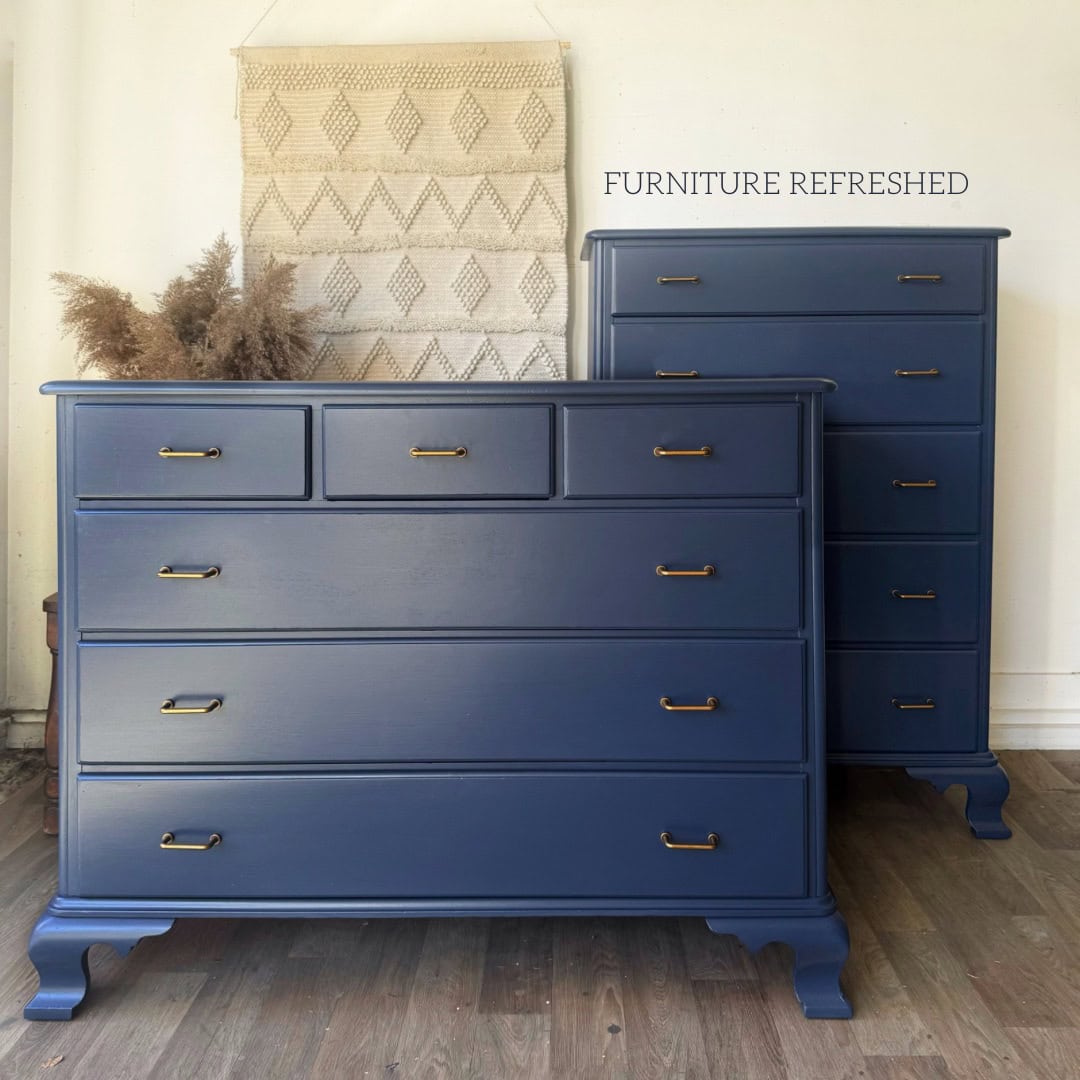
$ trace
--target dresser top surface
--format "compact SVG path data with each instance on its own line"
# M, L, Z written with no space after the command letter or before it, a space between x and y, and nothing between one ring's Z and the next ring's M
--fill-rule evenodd
M1003 238L1011 235L1010 229L999 227L792 227L788 228L674 228L640 229L617 228L591 230L585 234L581 255L582 260L589 260L595 242L615 240L727 240L750 239L758 240L849 239L902 239L915 241L948 239Z
M272 397L426 404L433 401L459 404L554 400L600 403L631 399L706 399L766 395L785 395L832 391L837 384L828 378L763 377L702 379L668 382L649 380L596 381L592 380L566 381L446 383L307 382L291 381L253 382L79 380L48 382L41 387L41 394L99 398L165 397L245 399Z

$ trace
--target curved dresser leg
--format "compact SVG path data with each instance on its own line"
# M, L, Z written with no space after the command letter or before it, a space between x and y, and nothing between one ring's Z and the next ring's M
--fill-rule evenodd
M968 793L965 814L972 832L979 839L1004 839L1011 836L1011 831L1002 818L1002 808L1011 790L1008 775L999 763L995 761L986 766L957 766L910 767L906 770L911 777L928 781L941 793L954 783L966 786Z
M88 951L92 944L109 944L122 956L127 954L142 937L164 934L173 926L173 919L93 918L64 918L45 913L38 921L30 937L29 956L39 975L39 990L24 1008L24 1017L29 1020L69 1020L85 995L89 986Z
M849 937L845 921L837 911L828 915L800 918L710 918L706 920L710 930L722 934L733 934L753 953L767 944L776 941L789 944L795 951L793 979L795 993L807 1018L851 1018L853 1009L841 990L839 977L849 953Z

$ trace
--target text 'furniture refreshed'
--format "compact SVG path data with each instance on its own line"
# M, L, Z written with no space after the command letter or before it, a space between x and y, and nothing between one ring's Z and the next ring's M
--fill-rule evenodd
M811 378L673 382L434 385L62 383L44 389L59 396L61 833L59 891L36 926L29 949L42 983L25 1016L66 1020L87 992L86 950L101 941L123 951L188 916L696 915L754 948L777 939L795 947L794 986L808 1016L850 1016L838 983L848 937L826 882L820 460L821 399L830 382Z
M727 230L611 230L589 233L582 256L591 260L590 326L591 374L598 379L653 379L667 384L719 376L827 376L839 386L824 402L825 574L828 742L830 762L901 766L938 787L967 786L967 819L976 836L994 839L1010 835L1000 813L1010 785L988 744L997 239L1009 235L1004 229L731 229Z

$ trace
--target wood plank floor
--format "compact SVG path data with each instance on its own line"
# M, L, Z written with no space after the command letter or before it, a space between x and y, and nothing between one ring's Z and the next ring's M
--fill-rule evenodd
M576 1078L888 1080L1080 1077L1080 751L1004 753L1014 790L1006 811L1015 836L1005 842L972 840L961 818L962 791L939 796L929 786L892 771L854 770L841 775L831 806L831 880L851 929L853 950L843 981L856 1010L853 1021L805 1021L791 993L789 950L776 944L751 957L732 939L710 935L701 920L651 919L181 921L169 935L144 941L125 961L100 945L90 952L94 986L84 1010L70 1023L25 1023L20 1010L37 983L24 951L28 930L55 887L54 842L40 834L40 776L0 794L0 1078L178 1078L378 1078L382 1080Z

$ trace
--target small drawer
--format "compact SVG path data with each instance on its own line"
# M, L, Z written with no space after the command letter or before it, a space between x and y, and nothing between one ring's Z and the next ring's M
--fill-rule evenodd
M829 533L892 534L974 534L980 530L981 436L976 432L909 432L901 433L829 432L824 437L824 484L825 528Z
M977 749L980 698L978 654L972 651L830 650L827 654L827 700L828 746L830 753L899 753L970 752Z
M308 411L307 407L118 405L75 405L75 496L82 498L121 499L300 499L308 496Z
M612 406L572 406L565 409L567 497L648 497L797 496L800 483L799 406L795 404L748 404L744 405Z
M712 242L690 240L643 243L623 242L612 247L612 315L765 314L980 313L984 308L985 250L982 243L943 243L814 241L763 243L759 240Z
M807 791L803 775L547 773L406 774L359 776L281 776L81 778L78 782L78 827L69 834L76 880L67 892L84 897L169 898L329 898L518 897L793 898L807 894ZM707 850L671 850L660 840L663 833L674 843L716 843ZM169 850L160 846L168 833L172 844L211 845L205 850Z
M83 763L161 765L493 761L802 761L804 754L804 664L802 642L626 641L591 640L266 643L203 645L81 645L78 649L78 757Z
M835 642L886 643L973 643L978 637L980 584L980 544L973 542L932 543L928 542L889 543L834 541L825 544L826 637Z
M423 513L384 511L286 513L234 512L152 513L89 511L77 514L78 625L87 630L219 631L313 629L797 629L801 624L802 517L798 510L543 511L474 509Z
M978 321L775 319L713 319L616 322L610 328L611 378L655 378L659 373L694 372L700 377L825 376L837 381L837 390L822 396L825 424L975 424L981 422L983 395L983 325Z
M552 492L552 409L548 406L457 407L453 406L328 406L324 408L324 477L326 498L341 499L548 497Z

